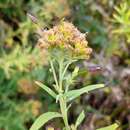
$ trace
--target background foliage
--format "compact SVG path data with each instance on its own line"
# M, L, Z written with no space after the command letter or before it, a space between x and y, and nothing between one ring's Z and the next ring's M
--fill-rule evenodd
M42 67L46 62L45 56L42 61L41 58L35 46L38 37L36 30L38 25L33 24L25 13L30 12L39 18L39 26L42 28L48 28L55 24L63 18L74 23L82 32L88 32L87 37L89 44L94 50L90 61L87 61L81 64L77 64L82 68L80 79L76 79L76 85L72 87L78 88L82 85L97 83L105 83L108 87L102 90L95 91L88 96L84 95L82 97L72 104L71 112L69 113L70 117L70 122L74 122L76 117L80 113L82 108L86 109L86 118L80 129L87 129L92 130L99 127L108 125L116 121L120 121L120 129L127 130L125 129L130 129L130 64L130 0L55 0L0 0L0 130L27 130L30 126L35 118L41 113L49 110L54 111L57 107L54 102L48 95L44 95L34 82L36 79L50 85L54 82L47 67ZM95 68L95 64L100 66L101 70L89 72L87 68L91 65ZM54 122L49 122L46 127L54 127ZM56 128L62 125L60 121L56 121ZM73 71L73 66L71 66L69 71Z

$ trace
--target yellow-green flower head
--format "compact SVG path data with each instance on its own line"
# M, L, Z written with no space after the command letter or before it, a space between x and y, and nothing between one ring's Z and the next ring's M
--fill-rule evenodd
M62 51L60 52L64 52L62 54L68 57L80 59L88 59L92 51L93 50L89 47L88 46L88 42L86 40L85 34L81 33L72 23L66 22L64 21L59 24L48 30L43 31L40 35L41 35L41 37L38 41L38 46L44 53L46 52L50 52L47 54L49 54L55 50L57 50L54 52Z

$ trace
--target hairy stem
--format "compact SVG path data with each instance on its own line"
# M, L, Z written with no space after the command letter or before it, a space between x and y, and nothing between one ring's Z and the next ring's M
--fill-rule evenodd
M62 58L59 62L59 86L60 90L58 91L63 92L62 88L63 90L62 86L63 78L62 76L64 64L63 65L64 60Z
M65 129L67 130L71 130L70 129L68 122L67 108L67 104L65 98L62 96L59 100L60 104L60 107L63 119L65 125Z
M62 116L65 126L65 130L70 130L70 127L68 121L67 108L67 104L66 97L64 97L63 93L65 92L62 90L63 88L62 84L63 82L64 75L68 67L64 68L64 60L62 59L58 61L59 65L59 70L58 68L59 74L59 78L57 78L56 73L56 71L54 67L53 61L50 61L51 68L53 73L53 75L56 85L56 89L58 93L60 96L58 100L59 100L59 103Z
M56 84L55 88L58 92L59 90L58 79L57 78L55 69L52 61L50 59L50 63L53 74L54 79Z

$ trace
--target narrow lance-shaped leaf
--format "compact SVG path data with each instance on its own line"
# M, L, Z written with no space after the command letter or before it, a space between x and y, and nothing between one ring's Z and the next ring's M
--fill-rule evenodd
M44 114L43 114L37 118L33 125L31 126L30 130L38 130L39 129L46 123L50 120L54 118L61 117L62 117L60 113L54 112L48 112Z
M118 128L118 124L116 123L115 123L111 125L106 127L97 129L98 130L116 130Z
M94 85L89 85L80 89L76 90L72 90L66 93L65 95L67 99L68 102L71 101L76 98L85 93L89 93L88 92L99 88L103 88L104 86L104 84L98 84Z
M83 110L78 117L76 121L75 127L77 128L82 122L84 120L85 116L85 114Z
M40 82L36 81L35 83L43 89L49 94L56 99L56 93L53 91L48 87Z

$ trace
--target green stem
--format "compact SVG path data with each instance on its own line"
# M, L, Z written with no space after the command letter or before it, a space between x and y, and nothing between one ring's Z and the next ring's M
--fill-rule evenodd
M63 92L62 88L63 90L62 85L63 79L62 75L63 67L64 66L63 63L64 60L62 58L59 62L59 84L60 92Z
M56 84L55 88L59 93L59 87L57 78L55 69L52 61L50 59L50 63L53 74L54 79Z
M63 72L62 76L63 78L68 68L71 63L68 63L65 67L65 68Z
M61 112L62 114L63 120L65 125L65 129L67 130L71 130L70 129L68 122L67 108L67 104L65 99L62 95L60 99L59 98Z
M63 78L65 75L67 70L72 63L78 61L76 60L70 60L66 66L65 66L62 76ZM69 86L68 84L65 88L65 93L68 92L69 88Z
M64 60L62 59L58 61L59 65L59 78L57 79L56 73L53 63L53 61L50 61L51 68L53 73L53 75L56 85L56 90L58 91L59 95L61 95L59 99L59 102L62 116L65 126L65 130L70 130L70 127L68 121L67 108L67 104L66 99L63 94L63 89L62 91L63 87L62 89L63 86L62 86L64 75L68 67L67 65L65 69L64 68Z
M69 85L67 85L65 91L65 93L67 93L69 89Z

